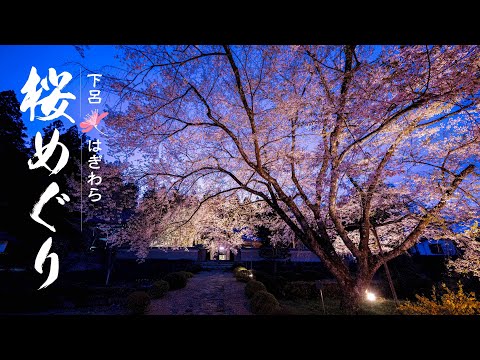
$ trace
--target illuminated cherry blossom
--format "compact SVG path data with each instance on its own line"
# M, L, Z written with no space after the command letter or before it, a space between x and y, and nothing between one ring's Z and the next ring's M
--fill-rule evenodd
M293 234L318 256L338 281L348 307L354 307L382 263L403 253L423 237L451 236L455 225L479 217L480 182L478 172L480 128L478 124L480 48L476 46L350 46L125 46L125 74L104 76L105 81L128 105L111 112L106 122L109 128L109 145L115 157L134 158L129 173L137 179L154 178L162 187L203 198L237 193L239 197L264 202ZM352 256L358 265L354 273L343 261L344 254ZM141 241L151 241L146 228Z

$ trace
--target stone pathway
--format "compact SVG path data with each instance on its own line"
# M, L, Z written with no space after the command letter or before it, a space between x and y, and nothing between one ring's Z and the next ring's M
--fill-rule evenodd
M249 308L249 302L244 293L245 283L237 281L231 272L210 272L201 272L192 277L185 288L168 292L164 298L152 300L147 313L149 315L251 315Z

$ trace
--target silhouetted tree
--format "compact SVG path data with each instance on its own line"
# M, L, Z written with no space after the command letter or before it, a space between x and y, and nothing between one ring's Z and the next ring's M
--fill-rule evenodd
M13 90L0 92L0 153L1 165L0 165L2 176L0 176L0 232L6 232L11 236L15 237L15 241L10 241L7 249L10 254L20 247L22 238L25 232L24 222L28 213L26 202L27 198L32 198L33 189L30 185L31 179L28 168L27 162L29 155L29 151L25 144L26 128L21 118L20 105Z

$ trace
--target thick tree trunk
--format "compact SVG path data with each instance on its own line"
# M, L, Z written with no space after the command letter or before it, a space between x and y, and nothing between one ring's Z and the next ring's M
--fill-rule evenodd
M345 263L338 258L329 257L316 242L317 239L305 238L307 239L301 239L304 244L308 246L311 251L316 254L335 278L341 291L341 301L340 306L343 313L350 314L357 314L360 309L360 302L366 295L365 291L367 290L373 277L374 271L366 259L357 258L358 269L354 274Z
M349 315L355 315L359 313L360 307L360 301L361 299L359 295L355 290L355 286L350 286L341 288L342 292L342 296L340 304L340 309L342 313Z
M341 288L342 296L340 304L340 308L342 312L346 314L353 315L358 314L360 310L360 305L361 301L365 298L367 290L370 284L371 280L373 276L366 274L361 273L357 275L355 282L351 283L347 283L339 287Z

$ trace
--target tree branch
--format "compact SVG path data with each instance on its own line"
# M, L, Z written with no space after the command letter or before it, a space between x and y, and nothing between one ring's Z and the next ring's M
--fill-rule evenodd
M439 201L434 207L423 216L417 225L407 237L404 242L394 249L389 252L384 254L384 260L388 261L398 256L403 252L407 250L415 244L422 232L432 221L445 206L450 198L466 177L474 171L476 165L470 164L454 178L452 182ZM376 258L374 269L376 271L381 264Z

